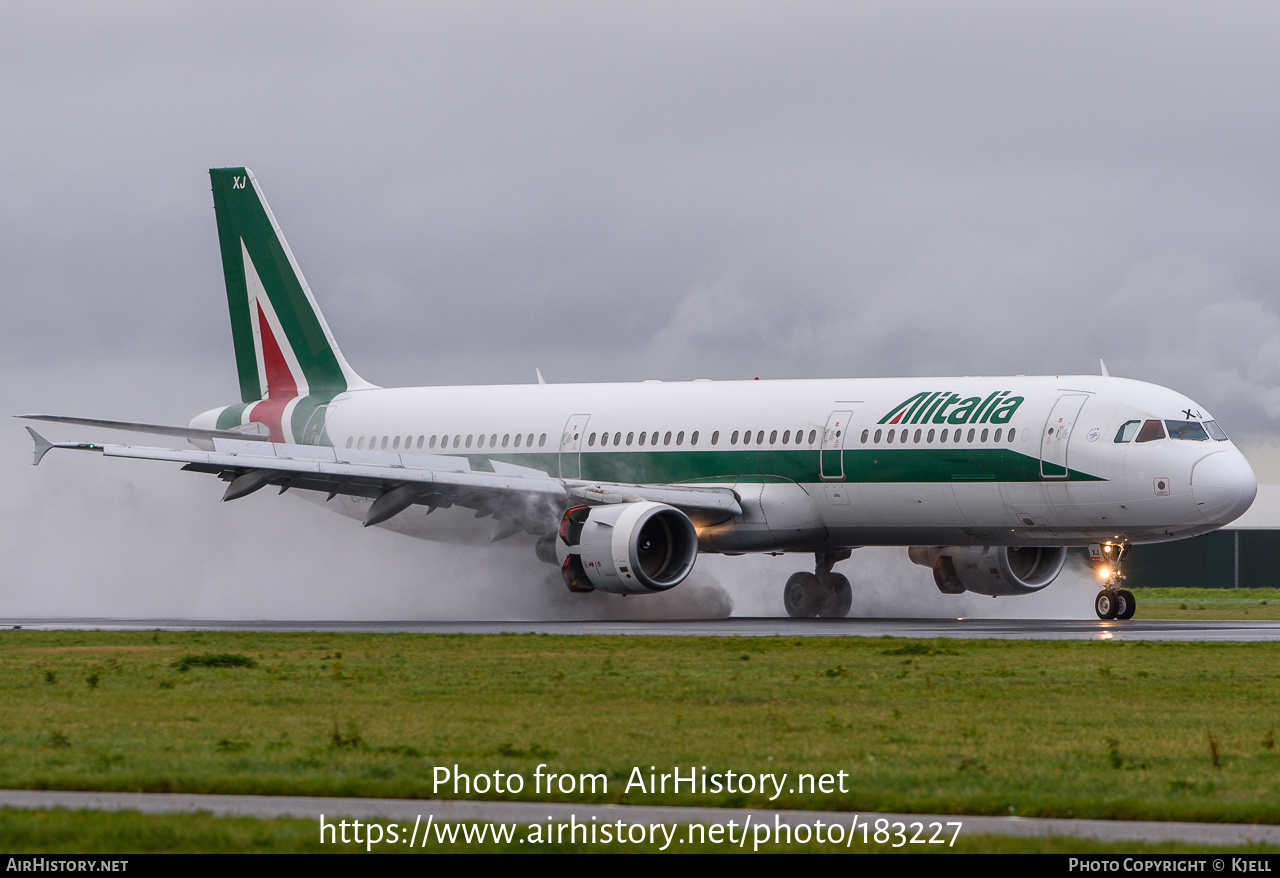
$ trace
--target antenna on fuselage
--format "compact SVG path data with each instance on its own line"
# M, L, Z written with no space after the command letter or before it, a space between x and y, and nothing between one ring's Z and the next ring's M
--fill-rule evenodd
M1111 377L1104 360L1100 358L1101 375L1104 377Z
M542 384L544 385L547 383L540 370L540 368L535 367L535 370L538 384Z

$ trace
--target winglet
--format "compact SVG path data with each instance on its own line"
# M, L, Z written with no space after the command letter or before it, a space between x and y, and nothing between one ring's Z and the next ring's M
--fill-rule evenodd
M25 428L32 438L35 444L34 453L33 466L38 466L45 455L50 450L55 447L53 443L46 439L31 427L27 426Z
M1101 375L1104 377L1110 377L1110 375L1104 360L1100 358Z

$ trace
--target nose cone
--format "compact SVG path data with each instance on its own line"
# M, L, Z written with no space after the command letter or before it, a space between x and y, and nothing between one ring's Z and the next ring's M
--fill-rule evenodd
M1236 450L1226 450L1210 454L1196 463L1193 468L1191 478L1192 492L1200 512L1212 523L1226 524L1236 519L1248 509L1256 496L1257 484L1253 471L1243 456Z

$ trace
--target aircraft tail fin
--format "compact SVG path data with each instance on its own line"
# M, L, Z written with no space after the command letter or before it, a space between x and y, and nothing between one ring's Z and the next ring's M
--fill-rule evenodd
M211 168L210 173L242 402L249 403L266 399L282 400L318 394L332 394L374 386L363 380L345 360L250 169L242 168Z

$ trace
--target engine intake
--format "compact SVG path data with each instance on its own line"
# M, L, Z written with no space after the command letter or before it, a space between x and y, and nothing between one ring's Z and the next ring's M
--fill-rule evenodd
M696 530L689 517L676 508L656 502L640 501L621 504L576 507L567 511L562 520L556 551L566 583L571 591L601 590L619 594L640 594L664 591L681 583L690 574L697 556L698 543Z
M1067 547L911 547L908 554L913 563L932 568L936 585L945 594L958 594L968 591L991 596L1023 595L1039 591L1054 581L1064 566L1067 555Z

